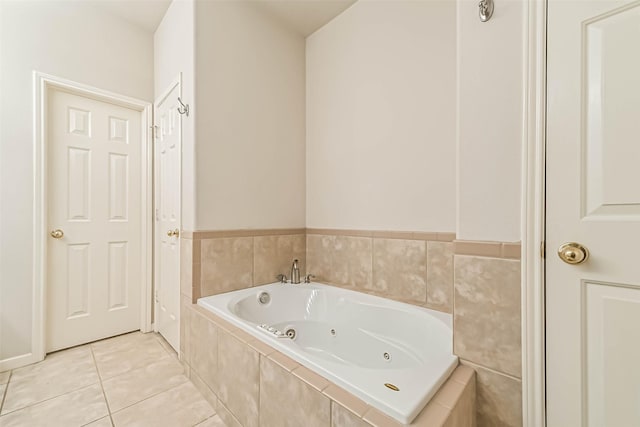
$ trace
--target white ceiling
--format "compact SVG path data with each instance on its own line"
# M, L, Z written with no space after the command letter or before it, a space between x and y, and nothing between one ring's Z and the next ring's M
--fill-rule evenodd
M305 37L311 34L324 25L333 19L357 1L358 0L255 0L254 2L291 28L300 34Z
M330 21L358 0L230 0L234 1L251 1L295 31L305 37L309 35ZM85 0L150 32L155 32L172 0ZM222 1L220 0L200 0L204 1Z
M128 21L133 24L151 32L155 32L170 4L172 0L88 0L103 9Z

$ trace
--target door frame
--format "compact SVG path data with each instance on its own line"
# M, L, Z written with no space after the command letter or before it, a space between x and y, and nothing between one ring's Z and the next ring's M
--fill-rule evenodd
M530 427L546 427L545 324L545 162L546 140L546 90L547 0L529 0L524 21L525 50L524 59L525 103L524 128L522 155L521 223L522 251L521 279L522 283L521 305L522 319L522 403L523 425Z
M142 149L141 153L143 206L141 214L142 252L142 272L140 328L142 332L151 332L152 292L152 252L153 254L151 211L153 205L152 192L153 153L150 129L153 109L151 103L40 72L33 71L34 93L34 196L33 200L34 208L33 239L34 237L32 344L32 351L27 360L22 361L21 365L44 360L46 336L45 331L48 271L47 273L47 235L48 216L47 195L48 189L47 176L48 146L47 133L48 99L47 95L50 88L57 88L82 96L132 109L140 113Z
M159 264L156 260L160 253L160 240L156 238L156 233L160 233L158 222L156 217L157 203L160 199L158 196L161 189L158 173L158 168L154 168L153 175L154 191L153 210L154 264L154 269L153 288L155 293L158 289L157 282L160 276ZM180 231L177 250L179 259L178 270L178 279L181 280L181 251L182 229L182 146L183 142L182 121L182 115L180 115L180 126L178 159L179 179L178 186L179 214L178 227ZM182 99L182 74L180 71L177 76L172 80L167 87L154 101L153 107L155 116L155 108L168 97L172 90L177 86L179 95ZM154 332L158 332L158 300L156 295L153 295L153 328ZM153 142L151 156L152 154L155 163L156 160L155 127L151 137ZM178 317L179 325L182 319ZM178 300L181 294L179 292ZM152 123L156 126L158 124Z

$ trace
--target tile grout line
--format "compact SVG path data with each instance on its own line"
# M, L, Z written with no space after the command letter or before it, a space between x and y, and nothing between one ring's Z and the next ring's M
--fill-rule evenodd
M98 377L100 386L106 406L108 411L108 415L112 426L115 426L112 416L111 410L103 385L102 377L99 370L92 345L89 345L90 350L94 364Z
M187 380L182 383L178 384L175 385L165 390L160 391L153 394L143 399L130 404L121 408L114 412L117 413L143 402L158 396L159 395L168 392L185 384L191 381L187 378Z
M7 378L7 382L2 396L0 400L0 417L1 415L5 400L8 392L9 386L13 372L13 370L9 370L9 377Z
M44 403L63 396L91 387L98 383L92 383L66 392L55 396L50 397L46 399L36 402L27 405L13 410L2 415L3 416L16 413L25 409L33 407Z
M461 362L466 362L467 366L471 365L471 367L477 367L485 370L497 375L503 376L511 379L515 381L522 382L522 379L515 376L498 370L470 360L462 357L458 356ZM460 363L463 364L465 363Z

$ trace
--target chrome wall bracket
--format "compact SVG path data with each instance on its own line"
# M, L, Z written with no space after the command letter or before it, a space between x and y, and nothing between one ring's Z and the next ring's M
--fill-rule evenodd
M494 9L494 5L493 0L481 0L478 5L479 9L479 17L482 22L486 22L492 17Z
M178 101L180 105L177 109L178 113L182 114L180 115L186 115L188 118L189 114L189 105L187 104L185 105L182 101L180 97L178 97Z

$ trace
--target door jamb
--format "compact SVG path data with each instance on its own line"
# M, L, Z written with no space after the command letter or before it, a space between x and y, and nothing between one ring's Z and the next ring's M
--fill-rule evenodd
M153 163L150 127L152 122L152 103L121 95L58 77L35 71L33 75L34 89L34 205L34 217L33 230L34 242L33 285L32 350L28 357L20 361L21 366L43 360L45 356L46 287L47 283L47 180L47 94L49 88L58 88L139 111L141 116L142 150L142 183L143 205L141 216L142 249L143 253L140 328L143 333L151 330L152 260L152 223L150 219L152 206Z
M529 0L527 14L525 68L526 77L524 143L522 157L522 259L522 393L523 425L530 427L546 427L545 336L545 203L546 88L546 44L547 0Z

